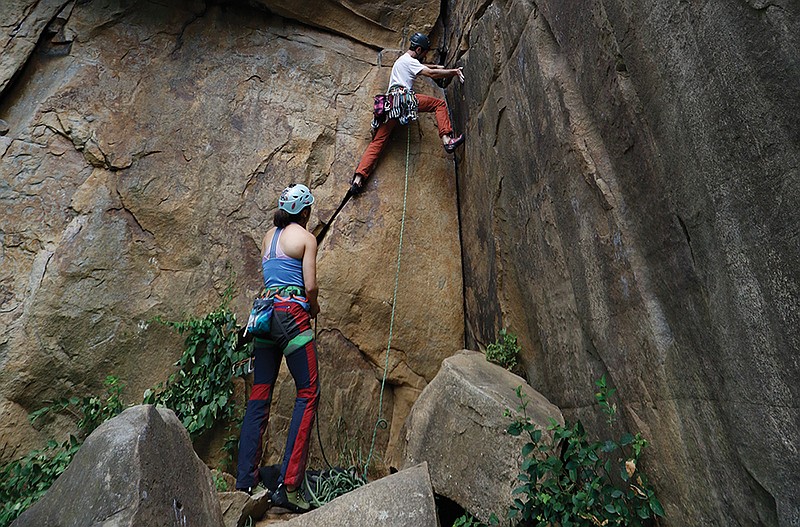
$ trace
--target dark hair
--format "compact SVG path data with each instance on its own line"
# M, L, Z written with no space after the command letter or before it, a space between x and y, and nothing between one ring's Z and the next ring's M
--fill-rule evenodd
M278 228L286 228L289 224L294 223L302 224L302 217L305 210L310 210L310 206L306 206L299 212L295 214L292 214L280 208L274 213L273 220L274 225Z

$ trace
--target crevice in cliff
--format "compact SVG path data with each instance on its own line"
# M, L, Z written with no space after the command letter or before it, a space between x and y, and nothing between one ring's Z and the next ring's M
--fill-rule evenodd
M274 157L289 143L288 137L282 144L276 147L261 161L256 169L249 174L248 173L247 181L241 193L241 197L244 197L247 192L261 174L262 176ZM235 213L239 209L235 209L231 214Z
M496 117L495 126L495 135L493 143L491 148L495 149L497 145L499 137L500 125L507 106L504 105L500 108Z
M681 215L676 214L676 218L677 218L687 242L687 246L688 246L693 264L695 263L695 258L688 229L684 221L680 216Z
M182 48L184 41L184 35L187 29L195 22L204 17L207 13L209 8L209 2L204 2L202 10L192 15L182 26L176 38L176 43L170 54L174 56Z
M63 16L62 13L74 0L64 0L60 5L50 20L44 25L36 43L32 48L23 62L17 67L15 72L11 76L5 86L0 92L0 110L7 99L7 97L17 89L25 71L29 68L32 60L37 55L42 54L47 45L48 40L53 38L58 32L47 29L54 26L59 19ZM37 6L40 2L35 2L30 6L30 10L22 17L19 23L10 34L9 44Z
M138 234L146 236L149 239L154 239L154 233L143 226L133 212L125 203L122 195L118 189L114 188L113 191L116 195L118 201L120 205L119 207L113 207L106 209L106 213L116 213L123 217L129 225L131 225Z
M464 245L462 208L463 204L461 193L461 182L459 176L459 169L458 156L454 156L454 172L456 184L456 195L457 227L459 242L461 265L461 288L463 323L463 337L462 346L466 347L468 335L472 334L468 320L467 289L465 275L466 263Z

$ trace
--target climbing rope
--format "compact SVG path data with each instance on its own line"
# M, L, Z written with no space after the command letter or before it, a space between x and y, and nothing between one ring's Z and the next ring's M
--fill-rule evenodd
M352 467L347 469L333 468L311 475L307 471L304 480L306 492L306 497L313 506L318 508L328 503L334 499L366 484L368 482L357 471L356 467Z
M407 146L403 202L400 233L399 238L394 288L391 311L390 323L384 370L381 385L379 400L379 413L374 427L370 449L364 466L363 475L363 479L367 480L367 470L374 452L377 434L379 429L386 429L389 423L382 417L383 405L383 398L388 371L390 350L393 336L393 329L395 317L396 305L401 264L401 259L406 211L408 187L408 181L410 161L410 148L411 126L408 125Z

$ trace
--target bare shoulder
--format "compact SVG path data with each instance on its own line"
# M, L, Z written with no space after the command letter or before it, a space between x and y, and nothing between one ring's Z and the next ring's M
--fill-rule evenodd
M306 244L307 247L315 249L317 248L317 242L316 238L313 233L305 229L303 229L304 237Z
M291 233L292 238L299 241L302 240L303 245L307 247L311 247L313 242L313 247L316 247L316 240L315 236L304 227L298 224L294 223L286 227L287 231Z

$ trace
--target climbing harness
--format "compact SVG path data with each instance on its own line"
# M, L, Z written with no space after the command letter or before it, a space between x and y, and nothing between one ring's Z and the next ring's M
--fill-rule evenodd
M408 129L403 202L397 259L395 277L394 290L393 294L388 341L386 351L385 363L379 398L379 413L373 431L371 444L363 472L363 477L366 481L367 475L367 470L374 452L378 429L387 429L388 423L383 417L383 399L386 381L388 374L389 358L392 340L400 272L404 230L406 216L410 159L410 146L411 128L409 125Z
M418 119L418 101L414 91L401 85L393 85L388 89L386 94L379 94L374 97L373 114L373 119L371 123L371 129L373 137L380 126L390 119L397 119L400 124L405 125L411 121Z

